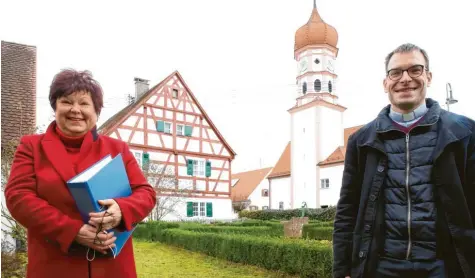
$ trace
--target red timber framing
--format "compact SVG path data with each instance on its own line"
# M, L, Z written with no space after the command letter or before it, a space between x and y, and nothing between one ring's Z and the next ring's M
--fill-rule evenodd
M142 96L134 103L120 111L99 128L99 133L127 142L132 152L148 153L150 157L149 164L159 164L163 170L170 169L178 181L175 189L160 190L160 195L177 195L196 198L230 198L231 188L231 163L234 158L235 153L221 135L182 78L178 72L174 72L169 76ZM187 163L188 159L210 161L211 165L211 176L202 175L187 175ZM169 125L169 129L158 131L157 122ZM160 174L151 174L151 178L156 176L158 185L161 181ZM184 134L185 125L192 130L191 134ZM185 190L179 185L184 183L189 185ZM181 124L181 134L178 134L177 126Z

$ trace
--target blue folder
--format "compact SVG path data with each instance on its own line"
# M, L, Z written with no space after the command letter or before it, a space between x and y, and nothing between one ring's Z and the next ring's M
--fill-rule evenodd
M113 158L109 155L105 157L67 182L69 190L75 200L78 209L85 224L89 222L89 212L100 212L106 210L97 202L100 200L117 198L130 196L132 192L121 154ZM108 232L113 231L116 238L115 242L116 246L114 252L108 252L109 256L111 253L115 258L119 254L125 244L135 229L128 231L120 231L116 229L107 230Z

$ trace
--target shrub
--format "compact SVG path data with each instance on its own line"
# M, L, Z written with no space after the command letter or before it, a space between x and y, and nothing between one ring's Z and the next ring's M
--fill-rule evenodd
M318 223L316 227L314 224L305 224L307 225L303 225L302 234L302 238L318 240L326 240L331 241L332 239L333 231L333 227L323 226L319 226Z
M283 225L277 226L217 226L187 223L180 225L180 229L201 232L223 233L228 234L244 234L256 236L270 236L277 237L284 236Z
M293 209L291 210L270 210L248 211L246 210L239 213L239 218L247 218L261 220L289 220L293 217L301 217L301 209ZM310 209L306 209L305 216L309 218L309 220L329 221L333 221L335 216L336 211L336 207L330 207L328 208Z
M179 228L179 223L167 222L153 221L149 221L137 226L133 234L133 237L145 240L151 240L151 241L155 240L155 238L157 231L163 230L171 228Z
M235 235L213 233L197 232L178 229L166 229L156 231L156 240L190 250L202 252L209 255L226 259L231 261L256 265L269 269L285 271L290 274L300 274L301 277L331 277L332 263L332 250L329 241L308 241L295 239L279 238L270 238L233 234Z
M1 251L1 277L17 278L26 277L27 257L26 252L17 252L15 253L5 252Z

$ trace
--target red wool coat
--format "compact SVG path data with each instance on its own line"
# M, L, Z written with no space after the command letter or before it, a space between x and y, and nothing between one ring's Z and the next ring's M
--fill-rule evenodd
M66 181L70 179L108 154L114 157L118 154L122 154L133 193L130 197L115 199L120 207L124 226L128 230L146 217L154 207L156 199L155 191L147 182L137 162L125 142L97 134L95 128L86 135L82 144L77 165L73 165L62 142L54 130L55 121L48 128L45 134L25 136L22 138L15 155L9 180L5 190L6 204L12 216L28 229L28 263L27 278L60 277L76 278L123 277L137 277L136 272L131 237L117 258L101 257L98 251L94 260L90 263L86 258L87 248L82 248L74 240L83 224L75 203L67 188Z

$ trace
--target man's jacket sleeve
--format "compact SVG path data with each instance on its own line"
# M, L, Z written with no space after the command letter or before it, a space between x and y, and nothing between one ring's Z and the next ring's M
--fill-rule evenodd
M351 268L351 262L353 233L355 225L359 204L361 188L361 177L358 172L358 151L355 138L352 134L348 140L343 172L342 185L340 193L340 198L337 205L336 214L334 223L333 244L333 277L337 278L350 276Z

